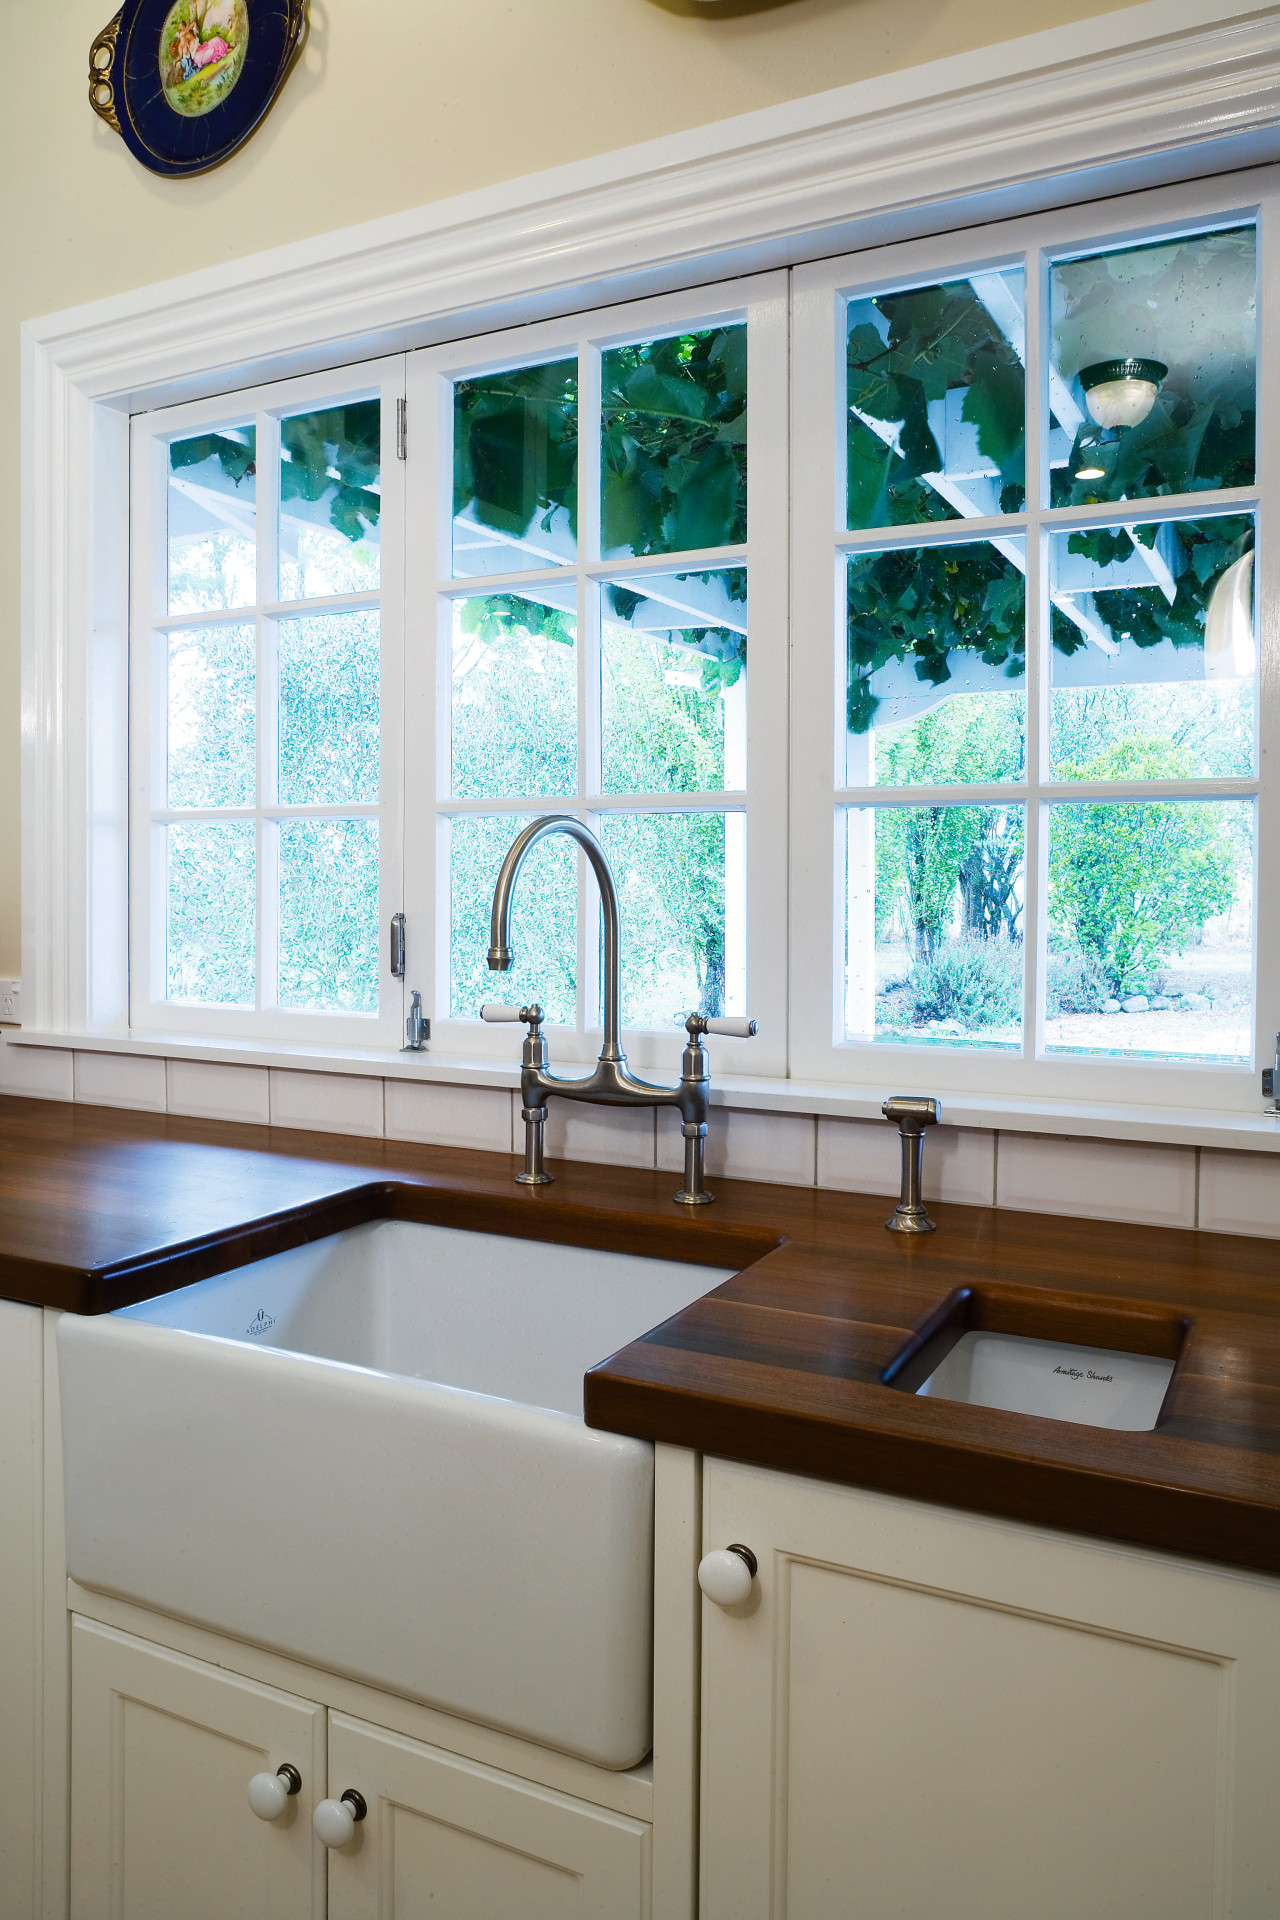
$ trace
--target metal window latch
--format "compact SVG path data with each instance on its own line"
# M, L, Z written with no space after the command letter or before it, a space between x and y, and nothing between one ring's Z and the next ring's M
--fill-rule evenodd
M1262 1070L1261 1079L1262 1093L1265 1100L1270 1103L1265 1110L1280 1117L1280 1032L1275 1038L1275 1052L1272 1066Z
M406 1041L403 1051L422 1051L430 1037L430 1021L423 1016L420 991L412 990L410 1008L406 1023Z
M406 964L406 918L404 912L397 912L392 916L390 924L390 941L389 964L392 976L399 979L404 979Z

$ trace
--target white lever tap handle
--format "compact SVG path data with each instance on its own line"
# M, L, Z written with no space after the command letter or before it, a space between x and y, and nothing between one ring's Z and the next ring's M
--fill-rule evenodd
M326 1798L316 1806L313 1816L313 1828L318 1838L329 1848L339 1848L347 1844L354 1836L356 1824L366 1818L367 1806L362 1794L353 1789L347 1789L339 1799Z
M725 1608L742 1604L750 1594L757 1571L757 1561L751 1550L738 1542L724 1549L709 1552L701 1560L698 1569L698 1582L703 1593L716 1604Z
M249 1805L255 1815L266 1822L278 1819L285 1811L290 1797L301 1790L301 1777L296 1768L286 1763L276 1773L260 1772L251 1778L248 1788Z
M757 1034L757 1024L754 1019L742 1018L712 1017L706 1021L706 1031L711 1034L717 1034L731 1037L750 1038Z
M482 1021L493 1023L519 1023L523 1017L522 1009L516 1007L495 1003L486 1003L481 1006L480 1015Z

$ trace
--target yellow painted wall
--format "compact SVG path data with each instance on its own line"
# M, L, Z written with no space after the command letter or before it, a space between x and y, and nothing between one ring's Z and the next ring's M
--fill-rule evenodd
M0 393L13 447L18 437L19 321L282 243L689 127L1112 10L1107 0L716 0L457 0L312 0L312 29L303 60L265 127L231 163L205 178L167 183L144 172L87 106L85 78L90 41L114 10L115 0L0 0L5 89L0 131ZM0 464L0 975L19 975L19 473L14 458Z

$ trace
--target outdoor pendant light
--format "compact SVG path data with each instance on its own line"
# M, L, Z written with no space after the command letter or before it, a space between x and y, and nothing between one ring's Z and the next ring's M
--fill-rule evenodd
M1105 478L1106 469L1098 463L1098 442L1082 442L1079 453L1084 464L1077 466L1071 476L1073 480L1091 480Z
M1207 607L1203 652L1204 679L1214 681L1236 681L1252 677L1256 669L1256 646L1253 625L1253 572L1254 556L1251 550L1227 568L1216 582Z
M1132 427L1146 418L1154 403L1160 382L1168 375L1169 367L1155 360L1130 357L1096 363L1081 369L1078 375L1090 416L1101 428Z
M1106 478L1107 469L1104 462L1107 456L1114 453L1120 442L1120 436L1114 429L1103 428L1093 434L1082 436L1077 443L1073 456L1080 463L1072 470L1070 478L1074 481L1088 481Z

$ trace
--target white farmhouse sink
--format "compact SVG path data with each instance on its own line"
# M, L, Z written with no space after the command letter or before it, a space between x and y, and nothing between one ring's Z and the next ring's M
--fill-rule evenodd
M105 1317L60 1316L58 1331L66 1473L68 1570L76 1580L618 1769L636 1764L650 1747L653 1455L650 1444L585 1428L582 1417L583 1372L728 1277L723 1270L386 1220L353 1229Z

